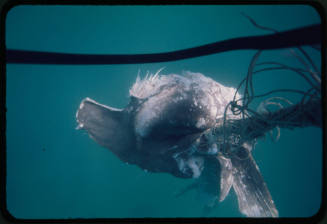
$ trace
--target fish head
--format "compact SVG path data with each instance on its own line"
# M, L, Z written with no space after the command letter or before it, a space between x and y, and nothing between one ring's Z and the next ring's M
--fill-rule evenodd
M178 177L193 178L200 176L203 169L203 153L213 148L211 143L200 150L199 143L203 142L203 134L215 126L217 119L222 117L226 106L232 98L234 90L223 86L211 79L197 73L190 73L184 76L171 74L165 76L153 75L142 80L138 78L130 90L130 103L123 109L117 109L101 104L88 98L83 100L77 113L76 118L80 128L87 130L89 136L101 145L109 149L123 161L133 164L152 172L166 172ZM217 152L217 146L213 152Z

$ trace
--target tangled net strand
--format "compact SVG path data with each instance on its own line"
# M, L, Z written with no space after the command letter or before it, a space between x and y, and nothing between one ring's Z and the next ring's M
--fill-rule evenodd
M275 142L280 138L280 130L279 126L292 126L295 122L290 118L286 121L284 121L282 112L270 120L263 115L275 112L267 107L272 106L279 110L295 104L288 99L283 97L271 97L261 101L257 111L249 108L254 99L268 96L275 93L288 92L302 95L302 99L298 102L299 108L293 112L293 116L303 113L306 109L304 105L313 100L321 99L321 73L310 57L303 48L297 47L294 49L289 49L290 53L306 68L297 68L280 63L270 61L258 63L257 62L263 50L257 51L252 58L248 70L246 77L240 83L236 90L232 101L225 107L222 125L222 133L219 133L218 128L213 130L214 136L223 136L223 139L217 137L217 142L221 142L221 153L227 157L235 155L234 150L241 147L243 143L248 142L253 144L257 136L262 136L267 130ZM309 84L310 88L306 91L294 89L280 89L272 90L262 94L255 95L253 84L253 75L269 71L274 71L276 70L287 70L293 72L305 80ZM255 26L260 29L272 31L278 34L278 31L273 29L258 25L254 20L247 15L243 14ZM235 115L240 116L243 126L237 125L237 120L228 118L228 109ZM243 98L236 99L237 94L244 85ZM275 127L278 133L273 138L273 128L266 127ZM259 66L270 66L268 67L256 69ZM216 125L221 127L219 121ZM249 127L252 127L251 132L249 132ZM296 52L297 49L301 55ZM316 47L310 46L316 49Z

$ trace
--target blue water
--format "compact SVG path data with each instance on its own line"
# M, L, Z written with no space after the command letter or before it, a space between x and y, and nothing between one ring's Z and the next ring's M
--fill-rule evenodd
M235 87L245 77L251 58L256 52L251 50L241 50L175 62L132 65L77 66L59 65L27 65L11 64L7 66L7 209L14 217L27 219L62 218L163 217L197 217L203 214L195 192L189 192L177 199L174 194L192 182L192 180L179 179L167 174L147 173L135 166L124 164L108 150L98 145L83 131L76 130L75 113L82 99L88 97L112 107L123 108L128 102L128 91L138 72L144 76L147 71L155 72L164 66L163 74L180 73L184 70L202 73L227 86ZM78 53L151 53L177 50L236 37L270 33L255 27L240 13L245 12L260 24L280 31L320 23L320 16L312 7L303 5L261 6L236 6L23 6L18 6L9 11L6 22L6 47L14 49ZM294 130L281 130L281 139L275 143L269 137L259 140L253 153L281 217L307 217L316 214L320 207L321 200L322 158L322 131L317 128L303 128ZM275 71L263 73L255 77L254 85L257 94L278 88L308 89L308 84L292 72ZM240 217L236 196L233 192L209 214L216 217ZM264 51L259 61L276 61L297 67L304 68L287 50ZM305 47L311 57L320 67L320 56L318 52ZM283 95L295 101L300 97L292 95Z

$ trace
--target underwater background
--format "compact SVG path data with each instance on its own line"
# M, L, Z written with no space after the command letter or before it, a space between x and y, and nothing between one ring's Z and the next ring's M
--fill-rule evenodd
M139 72L142 78L147 72L154 73L165 66L161 74L180 74L184 71L199 72L226 86L236 87L246 75L254 50L238 50L196 58L166 63L123 65L35 65L7 64L6 102L7 112L7 190L6 197L7 209L15 218L32 219L157 217L199 217L203 214L202 206L195 191L190 191L177 198L176 194L195 180L177 179L169 174L145 172L136 166L123 163L108 150L95 143L84 131L76 130L75 114L82 99L89 97L103 104L119 108L125 107L129 101L128 93ZM26 6L13 7L8 13L6 21L6 48L13 49L74 53L115 54L155 53L177 50L237 37L267 34L272 33L253 26L242 12L252 17L258 24L282 31L308 25L320 23L320 16L314 7L303 5L182 6ZM252 153L266 182L281 217L308 217L317 213L320 207L322 191L322 129L312 127L292 130L282 129L280 140L275 142L268 137L259 140ZM254 77L254 89L257 94L280 88L307 90L309 86L301 77L289 71L269 71ZM209 215L215 217L244 217L239 213L236 194L232 191ZM274 61L302 68L302 64L286 49L264 51L259 61ZM308 47L303 47L320 67L320 53ZM293 94L278 94L295 102L301 97Z

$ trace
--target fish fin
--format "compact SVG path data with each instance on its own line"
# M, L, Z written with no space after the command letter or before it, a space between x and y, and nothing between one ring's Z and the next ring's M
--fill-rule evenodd
M129 142L128 135L128 128L126 122L125 115L122 109L118 109L103 105L89 98L83 99L76 114L76 119L78 123L78 128L86 130L91 138L101 145L108 148L120 157L121 157L124 152L126 142Z
M238 151L231 157L231 161L233 166L233 188L237 196L239 208L240 212L248 217L278 217L278 212L273 201L269 191L257 165L248 149L240 147Z
M199 202L203 204L205 208L212 208L217 205L219 199L220 185L220 180L221 180L220 176L221 170L220 172L221 167L219 162L216 158L212 157L207 157L204 161L204 165L202 173L198 179L196 180L198 184L197 186L198 188L197 192L198 194Z
M221 166L221 172L220 191L220 196L219 201L222 202L226 197L230 191L231 188L233 184L233 178L232 169L233 171L231 160L221 155L219 155L218 158L219 161Z

